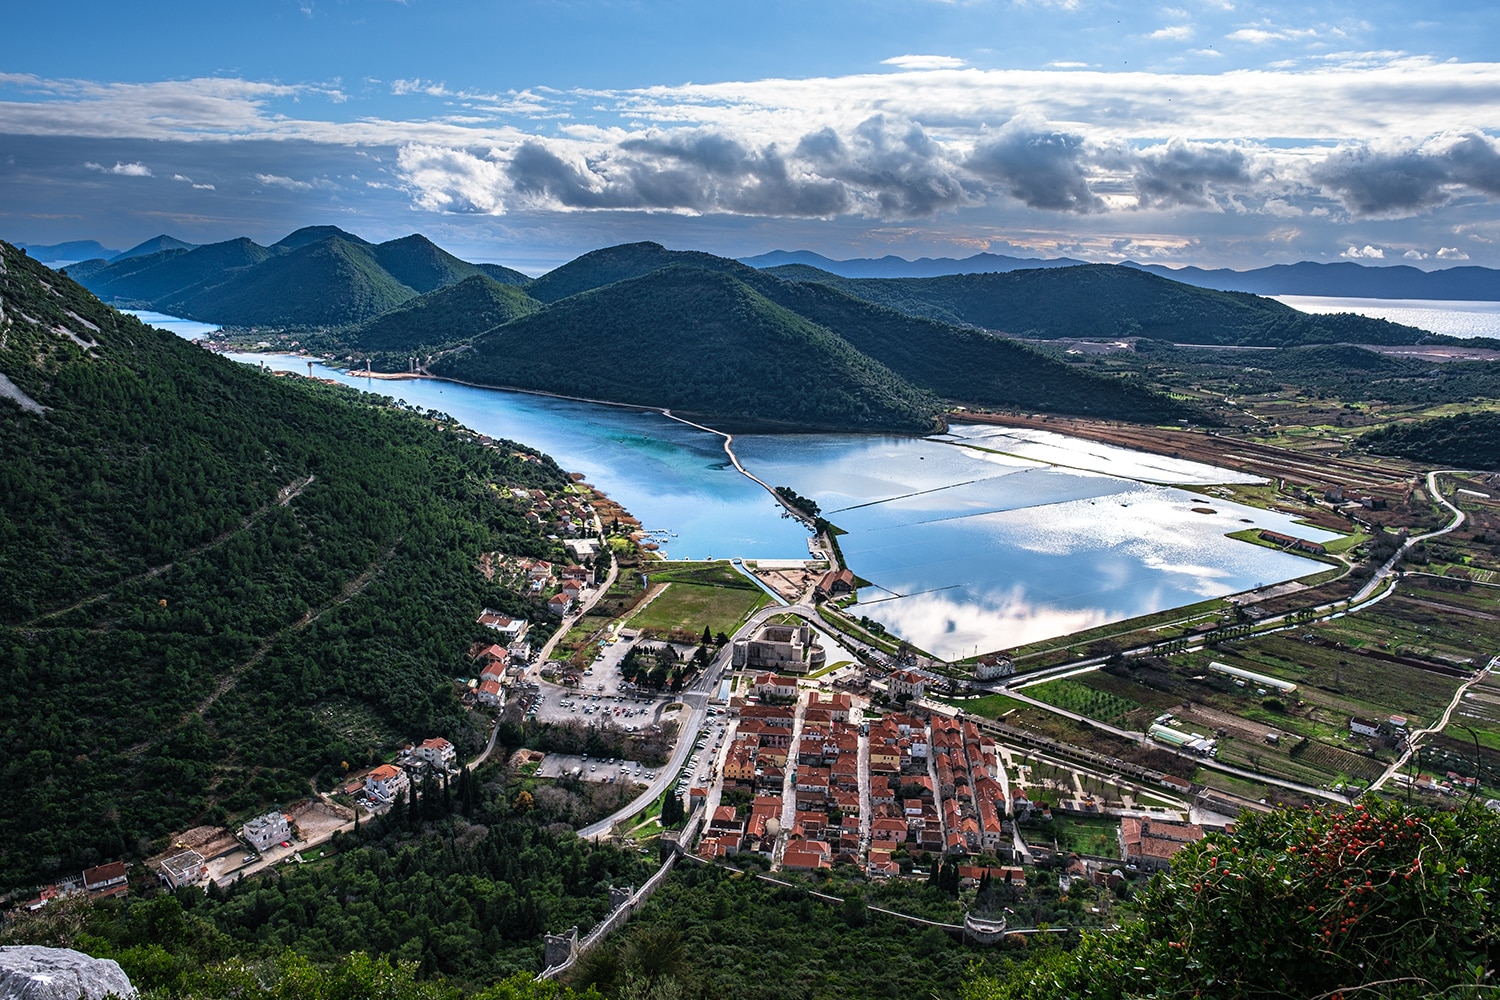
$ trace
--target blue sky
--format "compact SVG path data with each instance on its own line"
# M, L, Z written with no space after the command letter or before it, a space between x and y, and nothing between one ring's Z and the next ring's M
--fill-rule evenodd
M598 246L642 238L735 256L806 247L833 256L1008 254L1244 267L1305 259L1500 267L1500 12L1490 3L1017 0L886 0L747 4L512 0L502 3L371 0L121 4L87 1L11 10L0 43L0 238L42 243L91 238L122 249L162 232L200 243L243 235L269 243L300 225L332 223L376 241L421 231L467 259L501 261L534 273Z

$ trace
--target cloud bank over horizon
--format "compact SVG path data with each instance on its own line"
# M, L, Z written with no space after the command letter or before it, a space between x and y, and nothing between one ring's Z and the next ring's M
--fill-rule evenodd
M1046 254L1240 266L1302 258L1428 261L1500 260L1500 63L1334 48L1357 34L1356 27L1323 24L1306 30L1267 20L1241 23L1221 37L1249 49L1302 45L1296 58L1222 70L1102 69L1084 60L1053 60L1037 69L982 68L969 56L912 48L856 73L609 88L534 86L508 90L406 75L292 82L213 74L154 81L97 81L0 71L0 133L7 137L0 219L67 217L70 212L21 210L43 187L69 184L83 210L125 198L114 227L184 228L197 239L249 220L361 220L381 231L421 229L460 235L458 245L523 238L563 247L608 238L693 237L727 254L804 245L836 252L951 252L1014 248ZM1140 45L1198 44L1190 10L1175 10L1170 22L1136 32ZM120 236L107 232L79 233L58 221L44 235ZM1082 17L1084 9L1050 4L1046 17Z

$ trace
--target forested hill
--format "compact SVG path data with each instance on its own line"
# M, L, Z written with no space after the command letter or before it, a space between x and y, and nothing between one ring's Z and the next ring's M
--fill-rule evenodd
M787 281L732 260L698 252L671 251L655 243L636 243L594 251L538 279L527 291L535 298L555 303L527 324L528 331L551 321L542 318L559 309L555 321L575 324L570 343L585 348L598 338L601 303L622 304L636 316L634 336L646 337L637 356L627 339L610 339L604 350L642 357L658 374L642 385L622 372L609 372L631 391L628 401L666 405L661 394L675 382L660 371L663 351L693 352L702 349L692 330L700 320L684 297L690 274L707 285L728 281L835 336L917 388L965 405L1014 407L1149 422L1203 418L1197 411L1125 380L1102 377L1043 356L1014 341L892 310L823 285ZM524 384L505 380L501 365L515 366L531 348L500 332L477 343L474 355L460 355L434 369L492 384ZM728 365L722 372L725 393L736 399L757 396L759 373L747 365ZM528 367L529 387L574 394L562 370L541 378ZM818 426L858 428L866 424L845 422L836 406L817 410ZM690 380L716 362L685 358L683 377ZM645 279L670 267L683 271L665 286ZM627 400L614 385L595 383L601 398ZM760 396L768 416L787 399ZM650 297L666 293L673 301L654 306ZM503 346L506 357L485 360ZM740 335L753 341L757 333L746 328Z
M686 266L674 266L563 299L542 311L506 324L477 339L471 349L450 353L429 367L435 373L478 383L550 391L576 396L673 409L679 415L703 419L726 429L803 430L844 429L926 432L934 429L941 406L936 398L919 390L830 331L778 305L728 275Z
M1317 343L1407 344L1419 342L1427 332L1387 321L1348 314L1307 315L1271 299L1240 292L1225 292L1195 287L1128 267L1097 265L907 279L847 279L799 264L768 271L792 281L817 281L875 303L913 315L1025 337L1042 339L1147 337L1176 343L1269 346L1294 346Z
M1408 423L1387 425L1363 435L1359 440L1360 446L1377 454L1398 456L1424 463L1465 470L1500 471L1500 412L1461 412L1455 415Z
M369 352L408 351L470 338L509 321L535 312L541 305L519 288L501 284L483 273L426 293L366 322L347 335L347 342Z
M449 254L418 233L376 245L331 225L302 228L267 248L243 238L194 248L173 241L160 251L74 265L69 274L106 301L232 326L262 326L288 329L337 328L363 323L417 296L481 275L506 285L526 286L531 280L519 272L495 264L472 264Z
M451 678L465 673L476 613L486 605L539 619L545 610L485 579L475 567L481 551L560 557L502 487L565 488L567 479L553 462L508 442L490 448L449 422L298 377L276 378L224 359L104 307L81 287L0 242L0 616L0 724L10 764L0 772L0 891L148 849L168 832L202 822L224 823L303 796L393 745L438 734L470 747L480 738L457 701Z

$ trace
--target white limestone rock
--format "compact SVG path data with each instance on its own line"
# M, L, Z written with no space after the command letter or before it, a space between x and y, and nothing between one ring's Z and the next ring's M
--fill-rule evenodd
M107 997L132 998L138 994L118 963L109 959L96 959L75 950L32 946L0 946L0 1000L102 1000Z

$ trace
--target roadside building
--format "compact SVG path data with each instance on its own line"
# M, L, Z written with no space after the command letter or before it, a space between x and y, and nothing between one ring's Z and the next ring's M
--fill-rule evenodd
M124 862L117 861L84 870L82 874L83 888L91 895L103 897L124 894L127 890L127 870Z
M761 697L771 697L787 699L797 698L798 688L797 678L768 672L756 675L752 682L751 693Z
M441 737L426 740L412 750L412 758L423 761L435 768L447 771L453 771L456 767L456 751L451 742Z
M893 673L889 679L889 693L894 700L903 697L915 699L924 698L927 682L925 677L914 671L904 670Z
M481 682L476 690L476 697L480 704L493 707L497 707L503 704L504 698L502 685L498 679L486 679Z
M845 594L853 593L855 589L855 577L852 571L846 568L839 570L830 570L821 577L815 589L816 596L823 598L828 598Z
M367 797L376 802L386 804L394 802L399 795L410 788L410 780L405 770L386 764L375 768L366 777L364 786Z
M276 844L290 840L292 836L288 817L280 811L272 811L247 821L241 828L240 836L257 851L262 852Z
M159 862L160 874L170 887L175 889L183 886L194 885L206 878L207 870L205 860L197 851L189 849L173 855Z

